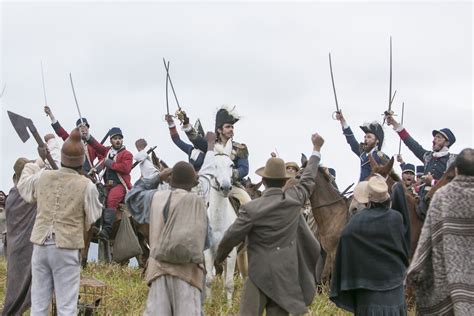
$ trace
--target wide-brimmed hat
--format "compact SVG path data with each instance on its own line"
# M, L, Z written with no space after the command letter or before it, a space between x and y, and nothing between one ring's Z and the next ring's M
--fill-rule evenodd
M410 172L415 175L416 173L415 166L413 164L407 163L403 165L402 169L402 173Z
M354 198L360 203L367 203L369 202L380 203L384 202L390 198L388 191L388 187L386 181L384 177L377 175L375 175L367 181L362 181L355 187L354 192Z
M285 168L289 168L290 167L295 168L298 172L300 169L300 168L296 162L289 162L285 163Z
M286 167L284 161L279 158L273 157L269 159L268 159L266 163L265 167L262 167L256 170L256 174L262 177L262 178L273 179L288 179L292 176L286 172Z
M184 189L185 190L190 190L198 184L197 175L195 171L193 166L188 162L180 161L173 166L172 172L171 179L169 183L171 187Z
M449 141L449 145L448 147L452 146L455 143L456 139L455 135L452 132L449 128L445 128L438 130L433 130L432 133L433 138L436 134L441 134L445 139Z
M62 146L61 151L61 163L65 166L74 168L83 166L85 159L85 151L83 143L81 138L81 134L77 128L70 132L70 136L67 139Z

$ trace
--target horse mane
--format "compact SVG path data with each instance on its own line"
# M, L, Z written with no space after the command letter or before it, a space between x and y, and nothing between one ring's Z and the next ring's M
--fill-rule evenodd
M225 149L223 145L219 143L215 143L214 148L214 152L218 154L226 154L225 151Z

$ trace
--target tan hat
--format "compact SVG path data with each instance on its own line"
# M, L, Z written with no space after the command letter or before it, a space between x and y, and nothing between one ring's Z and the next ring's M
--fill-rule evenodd
M70 135L64 143L61 149L61 161L62 165L73 168L80 167L84 164L85 158L85 152L84 145L81 139L81 134L78 128L73 129L70 134Z
M22 157L19 157L14 164L13 169L14 170L13 181L15 185L17 184L20 178L25 165L31 161L26 158Z
M375 175L367 181L362 181L355 187L354 192L354 198L360 203L364 203L371 202L380 203L384 202L390 198L388 191L388 187L386 181L384 177L377 175Z
M271 157L273 158L268 159L266 163L265 167L262 167L256 170L256 174L262 177L262 178L273 179L288 179L291 177L288 173L287 175L285 164L283 160L279 158Z
M286 169L287 168L291 167L296 169L298 172L300 169L300 168L296 162L287 162L285 165Z

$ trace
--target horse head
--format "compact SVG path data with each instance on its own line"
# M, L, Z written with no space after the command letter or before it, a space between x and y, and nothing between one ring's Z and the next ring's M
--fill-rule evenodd
M229 140L225 147L220 144L216 144L214 149L215 153L215 175L214 179L215 185L215 189L226 197L227 197L229 193L232 188L232 180L233 170L234 164L230 157L230 153L232 149L232 144ZM230 152L228 146L230 143Z

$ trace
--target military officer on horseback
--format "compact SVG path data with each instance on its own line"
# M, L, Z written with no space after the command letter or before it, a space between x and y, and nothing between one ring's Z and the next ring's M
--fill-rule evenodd
M218 111L216 115L215 130L217 137L216 143L222 145L229 156L234 163L232 179L233 181L233 186L230 195L239 200L240 204L244 204L250 201L250 197L241 184L242 179L248 175L249 169L248 155L249 155L247 146L244 144L238 143L233 140L234 132L234 124L239 121L240 117L235 113L234 108L223 106ZM204 152L207 152L207 143L203 136L199 134L193 126L189 124L184 129L190 141L193 143L194 147Z
M359 181L365 180L370 174L372 170L369 161L369 154L373 157L378 164L385 164L390 158L381 151L384 139L384 132L382 126L377 122L366 124L360 127L365 134L363 143L359 143L356 139L350 127L347 123L341 111L336 112L336 119L340 121L346 141L350 146L352 151L360 158L361 166Z
M448 128L444 128L439 130L433 130L432 133L433 138L431 151L425 149L414 139L411 136L403 126L394 119L392 115L386 115L387 124L391 125L405 144L416 157L424 163L424 187L419 191L420 200L420 204L417 210L419 216L423 219L425 218L427 209L424 203L424 198L431 188L443 175L447 169L455 159L456 155L449 153L449 148L455 143L456 138L452 131Z

